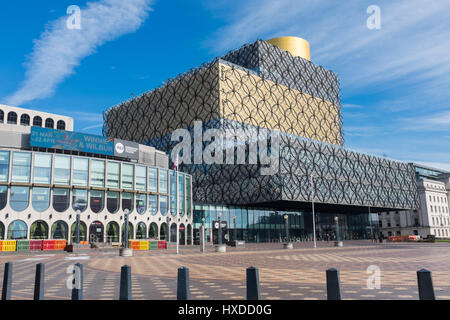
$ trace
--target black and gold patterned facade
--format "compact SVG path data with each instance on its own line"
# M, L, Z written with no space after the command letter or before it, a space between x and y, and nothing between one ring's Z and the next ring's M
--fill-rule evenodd
M163 86L107 110L104 114L104 135L147 144L169 153L177 142L171 142L171 132L181 128L192 130L195 120L202 120L204 129L242 129L258 131L262 129L274 130L281 133L280 152L280 170L276 175L260 175L260 165L244 164L182 165L180 169L193 175L193 200L197 203L205 203L223 205L256 205L297 209L310 206L311 192L306 189L308 178L315 175L315 199L319 210L328 211L341 210L347 212L370 206L373 212L389 209L409 209L417 207L417 193L414 177L414 169L407 164L357 153L342 148L344 142L339 83L337 75L300 57L296 57L264 41L258 40L166 82Z

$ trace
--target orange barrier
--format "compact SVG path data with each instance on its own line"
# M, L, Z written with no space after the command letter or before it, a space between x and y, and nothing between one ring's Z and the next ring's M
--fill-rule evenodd
M66 240L55 240L54 250L64 250L66 246L67 242Z

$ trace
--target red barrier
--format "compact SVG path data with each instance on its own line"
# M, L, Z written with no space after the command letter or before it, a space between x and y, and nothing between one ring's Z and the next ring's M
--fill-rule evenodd
M43 245L43 241L41 240L30 240L30 251L38 250L42 250Z
M43 245L42 250L55 250L55 240L43 240Z
M161 241L158 241L158 249L167 249L167 244L165 240Z
M2 251L2 247L3 241L0 240L0 251Z

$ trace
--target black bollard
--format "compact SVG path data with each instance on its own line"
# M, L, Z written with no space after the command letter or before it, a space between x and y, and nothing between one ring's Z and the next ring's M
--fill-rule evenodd
M326 270L327 292L327 299L330 300L341 300L341 293L339 276L339 272L338 270L334 268L329 268L331 269Z
M419 297L420 300L436 300L433 287L432 278L431 272L425 269L420 269L422 270L417 271Z
M2 291L2 300L10 300L11 298L12 277L12 263L10 262L6 262L8 263L5 263L4 275Z
M74 275L72 293L72 300L82 300L83 298L83 265L79 263L74 264L74 269L73 273Z
M260 300L260 293L259 274L258 269L252 266L252 267L247 268L246 272L247 280L247 300Z
M189 268L185 267L178 268L177 292L177 300L188 300L190 299Z
M120 288L120 300L132 300L131 283L131 267L127 265L125 265L121 267Z
M34 290L34 300L44 300L44 294L45 274L45 266L42 262L36 265L35 285Z

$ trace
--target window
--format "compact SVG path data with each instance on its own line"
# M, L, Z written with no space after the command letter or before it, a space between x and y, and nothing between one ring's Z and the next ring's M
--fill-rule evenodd
M69 189L61 188L54 188L53 191L53 207L55 211L59 212L63 212L67 210L69 206Z
M149 179L149 184L148 191L152 192L156 192L158 191L157 188L157 170L158 169L149 167L148 169Z
M136 190L146 191L146 174L147 168L143 166L136 166Z
M73 160L73 180L72 184L78 186L87 186L88 184L88 172L89 160L86 158L78 158L74 157Z
M66 126L64 121L60 120L57 122L57 129L60 130L65 130Z
M122 166L122 188L124 189L128 189L132 190L134 186L134 166L131 164L127 164L123 163Z
M147 202L146 195L144 194L136 194L136 210L140 215L144 214L146 210Z
M30 239L48 239L48 224L41 220L38 220L33 223L30 228Z
M33 186L32 193L32 208L38 212L42 212L48 209L50 204L50 188L34 187Z
M112 214L116 213L119 209L119 192L108 191L107 194L107 208L108 212Z
M168 171L163 169L159 169L159 192L162 193L167 194L168 192Z
M168 196L161 196L159 197L160 201L160 212L163 216L167 215L168 211Z
M176 183L177 185L176 175L176 171L170 171L170 212L174 217L176 214L177 194Z
M103 210L104 204L104 193L103 191L95 190L91 190L90 193L90 206L91 210L95 213L98 213Z
M180 216L184 216L185 212L185 205L184 200L185 202L184 183L184 174L178 173L178 213Z
M21 125L28 126L30 125L30 116L27 114L23 114L22 116L21 114L20 123Z
M122 210L124 211L128 209L128 210L130 214L133 210L133 198L134 198L132 193L125 192L123 193L122 194Z
M34 156L33 179L34 184L35 183L42 184L50 184L51 182L51 173L52 155L50 154L43 154L35 153Z
M8 113L7 122L9 124L17 124L17 114L14 112L12 111Z
M52 225L51 232L51 239L68 239L68 228L67 224L63 221L57 221Z
M91 186L102 187L104 187L105 166L105 162L102 160L91 160L91 175L90 173L91 180L90 182Z
M149 213L152 215L156 215L158 210L158 196L154 195L149 195Z
M2 110L0 110L0 123L3 123L4 121L4 111Z
M42 118L38 116L35 116L33 119L33 126L42 127Z
M45 128L49 128L53 129L54 127L54 120L50 118L47 118L45 122Z
M120 163L116 162L108 162L107 165L107 187L112 188L120 188L120 183L119 185L120 179Z
M73 189L72 192L72 207L74 211L80 210L78 211L83 212L87 209L88 197L88 190L82 189Z
M54 173L53 182L55 184L65 185L69 185L70 183L70 179L71 157L67 156L55 155Z
M25 210L28 207L29 203L29 187L16 186L12 186L11 189L10 201L10 205L13 210L17 212L21 212Z
M30 181L30 171L31 157L31 153L15 152L13 152L12 171L12 182L20 182L29 183Z
M7 238L12 240L21 239L27 239L27 235L28 231L26 223L20 220L14 220L8 227L8 231Z
M9 170L10 152L8 151L0 151L0 181L3 182L7 182L9 177Z
M7 196L8 188L9 187L0 185L0 210L4 209L7 203Z

